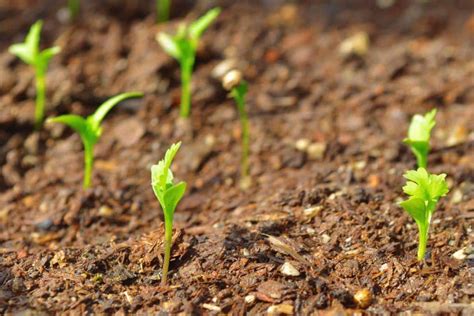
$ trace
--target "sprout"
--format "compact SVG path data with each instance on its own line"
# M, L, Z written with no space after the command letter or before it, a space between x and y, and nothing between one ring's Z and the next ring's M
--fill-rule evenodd
M241 72L237 70L230 70L223 78L223 85L226 90L231 90L230 94L235 100L239 114L241 126L242 147L241 160L241 188L246 189L250 186L249 167L248 159L249 155L249 124L248 115L245 106L245 97L248 90L248 84L242 78Z
M156 0L157 17L157 21L158 23L162 23L168 21L169 17L170 8L170 4L171 0Z
M84 146L84 161L85 165L83 183L83 187L86 188L90 187L93 162L93 157L94 145L97 143L102 131L101 124L102 121L110 110L116 105L125 99L142 97L144 94L137 92L129 92L127 93L120 94L109 99L99 106L95 112L86 118L76 115L69 114L47 119L47 122L63 123L75 130L80 136Z
M78 16L80 8L80 0L68 0L68 6L69 16L71 20L73 20Z
M449 191L445 180L446 174L442 174L438 175L430 174L423 168L418 168L418 170L411 170L406 172L404 176L408 181L402 190L411 197L400 203L400 205L416 222L419 231L418 260L420 261L424 259L427 245L430 222L438 201L440 197L445 196Z
M39 46L41 27L42 29L42 22L40 19L31 27L24 41L26 42L14 44L9 47L9 52L14 55L15 55L27 64L31 65L35 71L36 95L35 118L35 128L38 129L41 127L44 117L45 97L45 76L49 62L52 57L60 52L60 48L56 46L40 51Z
M416 157L417 161L418 167L427 168L427 157L430 150L430 135L432 128L436 125L435 119L436 113L436 109L434 109L429 112L424 115L424 116L417 114L413 117L408 131L408 138L404 139L404 143L409 146Z
M170 169L171 164L175 156L181 145L181 142L172 145L167 151L164 159L157 164L152 166L151 170L152 188L162 208L164 214L165 226L164 255L162 285L166 284L171 252L172 242L173 219L175 208L185 193L186 187L186 182L181 182L174 184L172 171Z
M183 24L179 27L176 35L172 36L166 33L159 32L156 39L166 52L180 62L182 88L181 95L180 116L184 118L188 118L190 113L191 93L191 78L195 59L196 51L201 35L217 17L220 12L220 8L214 8L209 11L203 16L188 26Z

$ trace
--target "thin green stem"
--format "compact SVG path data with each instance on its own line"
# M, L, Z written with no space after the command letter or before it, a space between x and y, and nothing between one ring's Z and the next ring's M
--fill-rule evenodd
M73 20L78 16L80 8L80 0L68 0L68 8L71 20Z
M245 109L245 102L243 96L236 98L236 101L240 119L241 127L241 139L242 143L241 160L241 179L245 178L249 176L249 164L248 160L249 154L249 122L247 112Z
M83 140L84 146L84 160L85 166L84 170L83 183L83 188L85 189L89 188L91 184L91 180L93 163L93 145L88 142Z
M169 19L170 8L170 4L171 0L156 0L157 16L157 21L158 23L162 23L168 21Z
M38 71L37 71L35 76L36 92L35 118L35 129L40 129L42 125L44 117L45 97L45 78L44 74Z
M418 167L426 168L427 166L427 152L426 154L418 152L420 153L417 154L415 153L417 160Z
M181 64L181 80L182 86L181 95L180 116L184 118L188 118L190 114L191 100L191 84L193 65L194 63L193 58L185 58Z
M165 216L165 231L164 252L164 260L162 274L162 285L166 285L169 268L171 254L172 240L172 228L173 230L172 223L172 219L167 219Z
M429 225L418 225L419 231L419 242L417 255L418 261L420 261L424 260L425 255L427 246L428 236L428 231Z

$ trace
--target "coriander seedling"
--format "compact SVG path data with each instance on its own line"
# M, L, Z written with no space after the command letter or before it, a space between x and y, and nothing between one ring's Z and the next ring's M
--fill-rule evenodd
M230 70L223 78L223 85L225 89L230 91L230 94L234 99L236 103L239 114L241 126L241 140L242 144L241 159L241 178L240 180L241 188L246 189L250 186L249 165L249 142L250 132L248 116L245 104L245 99L248 89L248 85L246 81L242 80L242 75L240 71L236 70Z
M419 241L417 258L420 261L424 259L427 245L430 222L440 197L445 196L449 191L445 180L446 174L442 174L438 175L430 174L423 168L418 168L418 170L411 170L406 172L404 176L407 180L407 184L403 187L403 191L410 197L408 199L398 204L415 220L418 227L419 233Z
M192 73L195 61L196 52L201 35L217 17L220 13L220 8L214 8L209 11L203 16L189 25L182 24L178 29L177 33L173 36L163 32L158 33L156 39L165 51L179 62L181 70L181 80L182 88L181 93L180 116L183 118L188 118L190 113L191 99L191 83Z
M31 27L23 43L12 44L9 48L9 52L14 55L15 55L27 64L32 66L35 71L36 97L35 114L35 128L38 129L41 127L44 117L45 97L46 90L45 77L49 62L53 56L60 52L60 48L56 46L40 51L39 45L40 39L40 34L42 26L42 22L40 19Z
M174 158L182 143L181 142L172 145L167 151L163 160L159 161L159 163L151 167L151 182L152 188L162 208L164 215L165 225L164 256L162 284L165 285L167 282L167 276L169 268L170 258L171 254L172 240L173 221L175 209L185 192L186 188L186 183L184 182L174 183L174 179L173 174L170 168Z
M430 137L431 131L435 124L436 109L434 109L429 112L424 115L424 116L417 114L413 117L408 131L408 138L404 139L404 143L408 145L411 149L415 156L417 160L418 167L427 168L427 157L430 150Z
M156 0L157 17L157 21L158 23L162 23L168 21L169 17L171 0Z
M143 94L138 92L129 92L120 94L109 99L100 105L94 113L86 118L76 115L71 114L58 116L59 117L50 118L46 121L49 122L62 123L67 125L73 129L79 134L84 146L84 162L85 164L83 182L83 187L86 188L90 187L93 162L93 157L94 145L97 143L102 132L101 122L112 108L123 100L133 98L138 98L143 96Z

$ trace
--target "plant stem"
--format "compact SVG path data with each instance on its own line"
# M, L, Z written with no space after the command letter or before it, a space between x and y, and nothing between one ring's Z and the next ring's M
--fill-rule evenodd
M188 118L190 114L191 98L191 78L194 61L194 57L190 58L185 58L181 64L181 81L182 85L181 96L180 112L180 116L184 118Z
M421 167L426 169L427 165L427 153L418 153L417 155L416 153L417 163L419 168Z
M74 20L77 16L79 13L80 5L80 1L78 0L68 0L68 8L71 20Z
M40 129L42 125L44 117L45 97L45 77L43 73L37 71L35 76L36 92L35 118L35 129Z
M93 161L93 145L88 142L83 140L84 146L84 160L85 166L84 170L83 187L85 189L89 188L91 184L91 180Z
M241 161L241 178L243 179L249 176L249 164L248 160L249 152L249 122L247 113L245 109L245 102L243 97L237 97L236 101L239 114L241 126L241 138L242 142Z
M160 23L168 21L169 17L170 9L170 4L171 0L156 0L157 16L157 22Z
M164 260L162 274L162 285L166 285L167 281L167 277L169 269L170 260L172 243L172 219L169 219L165 218L165 231L164 252Z
M419 241L417 257L418 261L420 261L424 260L425 255L427 246L428 236L428 229L429 225L418 225L419 229Z

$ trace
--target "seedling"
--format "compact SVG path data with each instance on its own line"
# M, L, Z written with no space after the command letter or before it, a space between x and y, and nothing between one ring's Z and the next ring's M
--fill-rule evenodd
M158 23L162 23L168 21L169 17L171 0L156 0L157 16L157 21Z
M84 170L83 185L84 188L89 188L91 183L91 178L93 162L93 157L94 145L97 143L102 132L101 122L112 108L123 100L133 98L138 98L143 96L143 94L138 92L129 92L127 93L120 94L109 99L100 105L94 113L86 118L76 115L71 114L58 116L59 117L49 118L47 122L63 123L75 130L80 135L84 148L84 160L85 166Z
M400 203L400 205L415 221L418 227L419 233L419 241L417 258L420 261L424 259L427 245L430 222L440 197L445 196L449 191L445 180L446 174L442 174L438 175L430 174L423 168L418 168L418 170L411 170L406 172L404 176L407 180L407 184L403 187L403 191L410 197L408 199Z
M408 131L408 138L404 139L404 143L408 145L411 149L415 156L417 160L418 167L427 168L427 157L430 150L430 137L431 131L435 124L436 109L434 109L429 112L424 115L424 116L417 114L413 117Z
M14 55L15 55L27 64L32 66L35 71L36 97L35 114L35 128L38 129L41 127L44 117L45 97L46 90L45 77L49 62L53 56L60 52L60 48L56 46L40 51L39 45L40 39L40 34L42 26L42 22L40 19L31 27L23 43L12 44L9 48L9 52Z
M170 169L171 164L175 156L181 145L181 141L180 143L173 144L167 151L164 158L155 165L152 166L151 171L152 188L162 208L164 214L165 226L164 255L163 272L162 283L164 286L167 282L167 274L168 274L172 243L172 239L173 221L175 209L185 192L186 188L186 183L184 182L174 183L174 179L172 171Z
M176 35L172 36L163 32L159 32L156 39L165 51L179 62L181 70L181 80L182 88L181 93L180 116L183 118L188 118L190 113L191 99L191 83L192 73L195 61L195 57L200 38L203 33L216 18L220 13L220 8L214 8L209 11L203 16L189 25L182 24L178 29Z
M223 79L223 85L225 89L230 90L230 94L234 99L236 103L239 114L241 127L241 140L242 144L241 159L241 177L240 181L242 189L246 189L250 186L249 167L249 128L249 123L248 116L245 105L245 99L248 89L248 85L246 81L242 80L242 74L237 70L232 70L226 74Z

